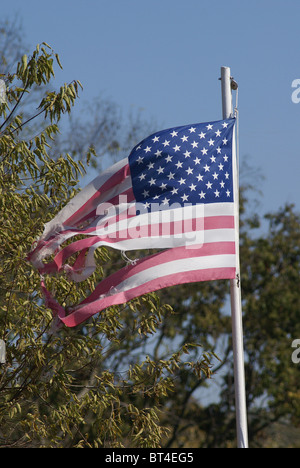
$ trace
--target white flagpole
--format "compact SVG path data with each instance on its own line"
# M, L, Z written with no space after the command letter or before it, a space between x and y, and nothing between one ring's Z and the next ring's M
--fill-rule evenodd
M235 395L237 436L238 448L248 448L248 434L247 419L246 396L245 380L244 361L243 336L242 315L241 289L240 280L239 240L239 228L237 225L236 230L237 234L236 238L237 258L237 275L235 279L230 281L231 303L232 327L232 333L234 361ZM232 80L230 74L230 68L226 67L221 67L221 74L222 100L223 120L232 117ZM235 145L235 141L233 144L233 159L235 187L235 203L237 208L236 219L237 223L239 218L238 207L238 178Z

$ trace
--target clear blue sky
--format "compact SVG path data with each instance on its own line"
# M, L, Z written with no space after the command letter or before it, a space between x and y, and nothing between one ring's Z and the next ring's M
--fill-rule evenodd
M162 124L163 128L221 118L220 66L229 66L234 77L239 84L240 156L249 158L249 164L260 168L266 179L261 187L263 191L262 212L272 211L288 202L294 202L300 211L300 105L291 102L292 81L300 77L299 45L300 41L300 2L296 0L211 0L89 0L15 0L1 4L1 17L12 19L17 12L22 21L25 35L24 41L32 47L44 41L50 44L60 56L64 69L56 74L61 83L79 79L84 87L81 100L90 101L101 93L118 103L126 113L131 107L142 108L145 116Z

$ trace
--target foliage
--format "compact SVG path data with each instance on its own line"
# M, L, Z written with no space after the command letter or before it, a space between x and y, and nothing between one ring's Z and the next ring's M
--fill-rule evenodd
M246 263L242 276L245 318L245 344L248 360L246 368L248 387L248 403L251 410L251 431L256 435L272 425L286 423L291 427L300 428L300 403L298 386L300 374L300 368L292 362L292 341L300 336L300 325L299 320L300 300L298 286L300 263L300 216L292 205L287 205L276 212L265 216L268 226L267 235L254 239L248 239L242 252Z
M58 91L49 91L50 80L54 75L54 63L61 67L58 56L46 43L36 48L31 57L23 56L14 73L5 75L7 87L7 102L0 106L0 205L0 253L2 261L0 268L0 337L6 344L7 360L0 367L0 447L112 447L125 446L158 447L167 432L160 419L161 405L174 389L177 375L188 370L198 378L211 376L210 354L195 351L197 347L189 340L154 361L148 354L149 340L160 327L164 317L171 316L173 308L162 304L156 295L151 294L120 307L112 307L80 327L53 332L51 314L45 307L40 290L40 277L27 261L27 255L36 238L41 234L43 227L76 193L77 179L85 170L83 162L77 162L68 154L61 154L54 159L49 155L59 130L58 124L62 115L70 113L81 87L78 81L62 85ZM65 277L48 279L48 285L62 304L77 303L102 277L109 264L109 252L104 249L98 251L99 268L92 278L75 287ZM43 92L37 109L31 116L25 118L21 111L23 99L37 87ZM32 138L26 139L26 131L38 116L44 116L44 128ZM85 159L90 160L92 151L88 149ZM190 351L197 358L188 360Z
M296 212L294 206L288 205L274 213L266 214L262 220L256 213L249 215L246 210L247 201L246 192L242 189L241 198L241 279L242 291L247 404L250 447L300 447L300 428L299 365L292 363L292 342L300 336L299 314L300 306L299 287L298 287L300 263L300 214ZM171 417L165 416L171 427L171 436L165 441L168 447L235 447L236 428L235 423L235 403L232 348L230 326L230 318L222 313L221 292L221 284L210 284L210 291L206 298L204 285L196 291L191 285L184 286L172 293L173 299L178 305L173 308L190 321L183 330L183 339L195 329L195 336L202 329L201 341L207 349L216 351L221 360L218 366L213 369L219 385L219 396L205 406L201 406L196 399L197 391L203 387L203 381L191 383L186 374L178 385L179 395L177 399L172 399L171 407L172 413L177 415L176 424L171 424ZM189 291L191 299L187 306L185 298Z

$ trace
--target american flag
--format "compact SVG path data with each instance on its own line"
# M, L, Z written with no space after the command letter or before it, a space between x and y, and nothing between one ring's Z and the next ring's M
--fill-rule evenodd
M61 322L68 326L76 326L95 314L110 306L124 303L143 294L174 285L199 281L234 278L236 273L236 226L235 179L233 145L234 119L217 121L177 127L157 132L135 146L129 156L103 172L70 201L50 223L46 224L44 232L29 255L29 259L42 275L65 271L73 281L83 281L95 271L94 253L99 246L107 246L120 250L127 261L126 266L101 281L89 297L65 311L47 291L43 281L42 286L48 305ZM141 249L163 249L157 253L134 260L129 260L125 252ZM62 246L68 239L81 235L81 240L75 240L67 246ZM46 264L45 259L54 253L54 258ZM70 262L75 254L76 259Z

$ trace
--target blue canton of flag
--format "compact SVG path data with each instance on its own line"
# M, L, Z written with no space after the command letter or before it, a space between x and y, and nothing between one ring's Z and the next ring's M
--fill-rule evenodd
M224 120L178 127L158 132L148 137L133 149L129 157L129 161L133 190L136 201L144 204L145 209L151 210L154 204L158 204L162 207L167 207L175 203L182 206L186 203L194 205L201 203L207 204L212 203L233 202L232 146L233 130L235 119Z

